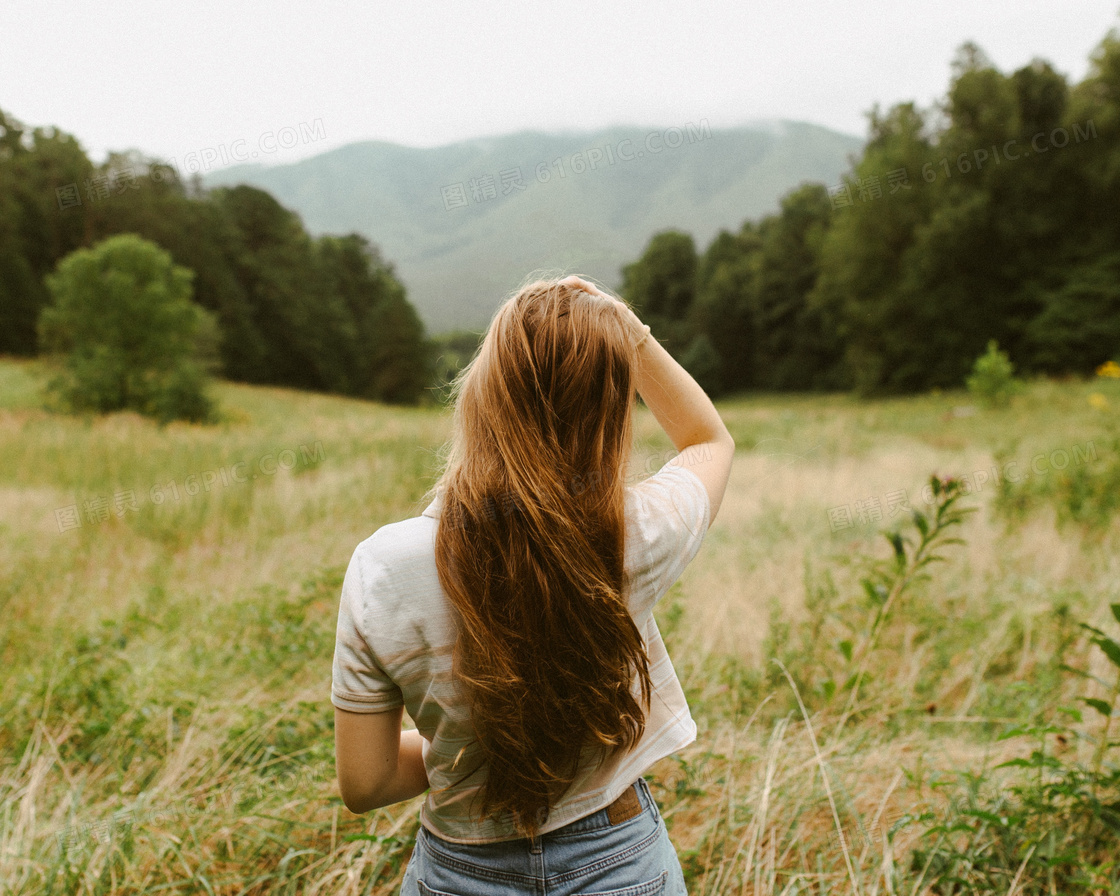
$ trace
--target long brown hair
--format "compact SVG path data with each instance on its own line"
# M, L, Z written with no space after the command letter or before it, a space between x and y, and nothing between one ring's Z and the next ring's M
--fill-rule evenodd
M443 473L431 492L443 496L434 550L439 578L458 618L452 668L467 705L487 775L481 789L481 816L499 819L507 811L521 835L535 836L547 814L567 790L585 762L634 745L643 733L650 696L649 657L624 600L624 471L631 447L634 393L632 337L617 306L557 280L537 280L522 287L499 308L475 357L452 383L453 431ZM637 677L641 700L632 692Z

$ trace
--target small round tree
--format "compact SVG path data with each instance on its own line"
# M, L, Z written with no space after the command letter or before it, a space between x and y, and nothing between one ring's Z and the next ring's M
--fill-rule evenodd
M166 422L175 418L205 422L214 419L217 410L208 393L209 377L217 356L218 331L214 317L192 301L192 270L174 264L168 252L134 234L120 234L66 256L45 280L54 302L41 311L39 326L40 348L60 361L59 373L47 387L68 410L104 412L131 409Z
M1022 390L1022 383L1013 376L1013 366L1005 352L999 350L997 340L989 340L986 353L978 358L973 366L972 373L966 380L966 385L970 393L988 407L1004 407L1009 403L1012 396Z

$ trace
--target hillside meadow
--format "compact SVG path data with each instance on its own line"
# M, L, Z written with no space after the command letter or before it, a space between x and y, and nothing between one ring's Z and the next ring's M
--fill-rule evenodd
M699 727L697 742L648 771L693 894L1120 893L1120 749L1106 744L1119 727L1081 698L1116 704L1116 670L1081 622L1118 637L1109 604L1120 603L1120 533L1112 497L1120 493L1120 379L1034 381L1003 411L977 407L963 391L873 402L844 396L750 395L716 402L739 446L728 494L700 553L658 608L658 617ZM223 424L159 426L132 414L70 419L41 409L37 363L0 359L0 894L395 894L416 832L419 800L356 817L343 808L334 778L330 669L340 585L353 548L381 525L420 513L451 423L446 408L411 409L278 389L219 384ZM958 508L973 508L929 547L941 556L886 599L873 585L877 569L890 587L891 526L920 544L911 509L933 521L938 499L928 488L932 473L961 478ZM675 454L647 409L639 405L631 476L635 482Z

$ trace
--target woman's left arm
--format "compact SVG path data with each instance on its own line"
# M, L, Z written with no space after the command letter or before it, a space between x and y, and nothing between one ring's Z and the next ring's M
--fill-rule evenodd
M348 809L357 814L412 798L425 792L429 787L423 756L423 739L418 730L401 731L403 707L379 713L353 713L335 708L336 769L341 796Z

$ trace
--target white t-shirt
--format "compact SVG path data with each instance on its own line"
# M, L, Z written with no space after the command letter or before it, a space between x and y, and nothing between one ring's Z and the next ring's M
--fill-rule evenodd
M485 769L456 784L469 771L480 765L479 747L470 730L468 714L451 677L451 657L455 634L450 605L438 578L433 548L442 497L437 496L420 516L383 526L355 548L343 582L333 668L332 703L344 711L366 713L386 711L403 705L429 746L424 757L430 788L421 812L421 824L441 838L457 842L485 842L518 838L514 824L482 819L469 810L485 776ZM642 738L629 752L612 754L602 765L585 769L550 813L540 833L551 831L608 806L653 763L695 741L696 727L651 611L698 552L710 522L710 500L700 479L674 458L648 479L626 489L625 567L632 582L627 604L646 645L652 686L650 710ZM633 694L641 694L636 680Z

